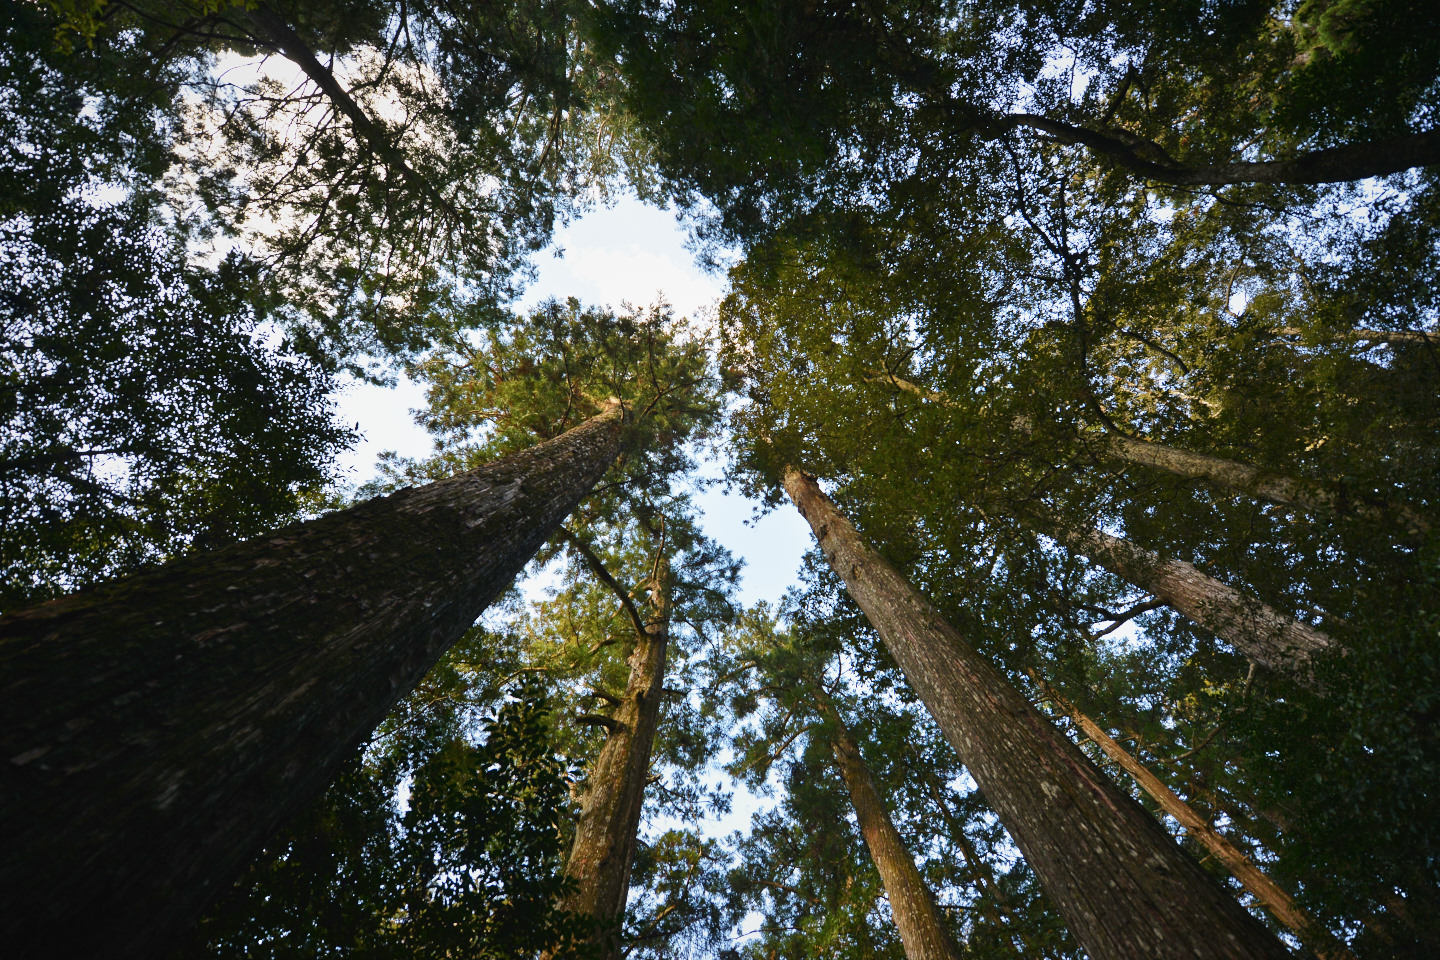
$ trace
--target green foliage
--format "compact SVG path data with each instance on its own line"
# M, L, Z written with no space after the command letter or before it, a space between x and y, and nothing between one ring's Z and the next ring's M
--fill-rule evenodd
M1148 199L1109 183L1072 157L1059 155L1025 166L1005 235L983 229L946 237L932 220L855 213L810 214L777 224L732 272L732 291L721 309L723 363L749 396L736 413L735 476L753 492L775 498L779 468L793 462L835 482L835 495L873 543L975 644L1022 684L1026 669L1060 681L1113 727L1136 732L1177 790L1234 833L1331 930L1386 929L1354 940L1355 949L1415 951L1431 932L1400 914L1424 907L1436 882L1429 789L1418 784L1436 755L1427 712L1438 682L1420 645L1434 635L1433 535L1406 528L1401 508L1432 516L1437 498L1434 344L1403 340L1381 345L1384 330L1431 324L1434 314L1418 277L1434 278L1430 175L1415 176L1411 192L1373 195L1364 219L1317 207L1302 217L1254 206L1174 208L1162 219ZM1289 678L1251 674L1243 657L1170 610L1144 610L1148 595L1034 534L1037 507L1077 527L1096 526L1199 568L1296 617L1324 625L1348 652L1324 666L1323 692L1302 689ZM1249 464L1334 491L1334 513L1281 507L1228 488L1118 461L1107 451L1116 434ZM949 185L893 181L880 202L911 200L910 188L941 200ZM1383 333L1350 335L1362 316Z
M191 253L234 246L263 266L251 284L277 308L274 317L292 346L358 374L384 378L374 359L414 355L458 329L468 303L501 303L525 278L527 257L545 243L554 225L599 196L636 160L624 122L607 103L602 72L575 27L575 5L567 0L536 0L493 8L343 0L329 5L162 1L130 4L8 5L30 44L95 77L99 97L128 89L147 90L155 122L126 125L123 136L157 161L128 187L147 191L163 183L163 213L195 241ZM122 68L112 75L99 68L119 61ZM137 74L149 85L126 87Z
M555 910L552 902L564 887L562 818L568 803L564 768L550 743L551 708L542 687L527 683L470 733L461 711L421 707L429 722L392 732L361 751L324 796L267 846L235 888L225 894L200 927L197 943L183 955L251 957L448 957L458 955L492 958L535 956L548 949L563 957L585 957L586 922ZM441 692L430 682L411 701Z
M123 76L131 92L106 94L97 84L98 62L76 63L35 44L33 22L6 24L0 79L0 136L9 147L0 170L0 258L6 277L0 295L0 467L0 607L10 610L191 549L210 549L272 528L303 514L330 476L329 462L354 436L333 420L333 378L313 361L272 344L264 308L249 297L256 265L236 254L208 267L187 263L182 240L164 225L155 193L142 187L117 200L105 195L127 181L142 182L164 163L148 143L127 136L135 127L159 122L155 105L134 75Z
M579 949L590 928L553 910L584 771L606 742L605 705L625 689L639 620L667 610L673 642L623 942L636 956L897 957L903 954L831 757L821 689L844 719L966 955L1071 957L1079 949L867 624L817 554L781 611L735 609L736 562L705 536L691 498L705 445L726 444L732 481L774 506L780 469L793 462L823 477L863 532L999 668L1038 698L1032 671L1084 707L1363 958L1428 955L1440 909L1437 566L1440 183L1431 167L1362 182L1156 186L1134 170L1274 160L1432 130L1440 85L1440 6L1415 0L1305 0L1299 3L718 3L711 0L535 0L469 7L356 0L293 7L221 2L8 4L0 87L0 260L10 271L0 298L0 509L7 606L267 529L316 505L328 458L347 440L324 400L339 370L380 378L395 357L427 387L433 457L391 462L374 491L445 477L560 434L618 401L628 414L623 456L535 563L548 586L510 597L390 719L327 795L263 853L202 929L209 951L242 956L506 956ZM691 211L701 243L742 243L715 337L658 306L617 311L551 301L520 317L503 308L552 230L624 178ZM1338 640L1310 684L1259 670L1235 649L1036 530L1045 516L1182 560ZM1303 509L1116 458L1116 437L1244 464L1326 493L1333 509ZM729 808L729 791L709 780L723 757L732 780L776 801L727 841L696 828Z

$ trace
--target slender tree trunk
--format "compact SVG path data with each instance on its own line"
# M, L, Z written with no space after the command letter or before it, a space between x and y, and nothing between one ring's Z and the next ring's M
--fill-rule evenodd
M1289 617L1237 589L1208 576L1187 562L1165 558L1094 528L1073 529L1052 513L1027 519L1031 526L1119 577L1151 593L1231 645L1238 652L1261 665L1308 682L1312 657L1337 646L1334 640L1319 629Z
M1024 929L1023 924L1016 920L1013 908L996 881L990 866L981 856L945 798L945 788L930 769L922 769L917 771L946 824L947 834L959 849L993 922L998 930L1008 933L1013 930L1024 949L1020 953L1024 958L1051 957L1050 951L1037 949Z
M1355 960L1352 953L1311 920L1286 892L1257 867L1249 858L1164 784L1092 719L1062 697L1032 672L1032 676L1044 691L1108 757L1126 771L1165 813L1172 817L1230 871L1232 875L1278 919L1303 941L1310 942L1315 953L1326 960Z
M148 957L159 954L278 827L321 792L360 742L503 590L617 457L624 415L617 406L562 436L457 477L381 498L215 552L197 555L0 619L0 912L0 936L15 956Z
M944 620L888 563L869 546L812 479L791 466L784 473L784 487L812 528L822 550L993 807L1082 947L1096 960L1205 960L1289 957L1287 949L1194 862L1143 808L1121 791Z
M630 670L626 690L611 718L609 733L588 774L580 816L565 873L576 886L559 904L562 909L595 918L601 928L603 958L617 960L622 954L616 928L626 905L644 795L662 700L669 634L669 568L662 549L651 588L652 617L637 634L636 644L628 660Z
M1440 341L1440 332L1418 330L1390 331L1359 328L1331 333L1327 333L1327 337L1348 341L1365 341L1399 343L1423 343ZM1276 335L1304 337L1307 333L1303 329L1292 327L1283 327L1275 330Z
M837 767L848 789L861 831L880 876L908 960L959 960L960 954L946 927L931 893L891 820L884 802L846 726L827 696L818 687L812 689L812 696L830 723L830 739Z

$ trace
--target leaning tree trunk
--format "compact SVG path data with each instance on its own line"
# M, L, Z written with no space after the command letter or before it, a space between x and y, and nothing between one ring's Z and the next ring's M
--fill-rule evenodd
M618 960L622 952L616 929L625 907L654 740L660 713L669 637L669 567L662 552L651 587L652 616L637 633L636 644L628 660L630 670L625 694L605 725L609 733L588 774L582 808L565 873L576 885L558 904L559 908L597 920L603 960Z
M1166 558L1094 528L1072 528L1054 514L1045 513L1026 519L1031 526L1119 577L1152 594L1230 644L1238 652L1261 665L1309 683L1313 657L1337 646L1328 634L1284 614L1237 589L1208 576L1187 562Z
M791 466L784 474L784 487L811 526L824 553L979 786L1079 942L1094 960L1205 960L1289 957L1287 949L1194 862L1144 809L1114 784L974 649L869 546L812 479Z
M1257 900L1298 937L1313 944L1312 948L1318 956L1327 960L1355 960L1353 954L1314 922L1295 902L1291 896L1262 871L1244 854L1118 743L1097 723L1032 672L1032 677L1048 697L1114 762L1127 772L1155 803L1185 829L1186 833L1205 847Z
M816 688L812 694L821 711L830 722L830 739L837 766L850 795L860 829L881 878L889 905L908 960L959 960L960 955L946 927L931 893L890 818L884 802L845 724L825 694Z
M0 742L5 760L0 777L0 936L15 956L148 957L161 953L277 829L323 790L360 742L504 589L617 457L624 414L617 406L562 436L457 477L387 496L215 552L197 555L0 619Z

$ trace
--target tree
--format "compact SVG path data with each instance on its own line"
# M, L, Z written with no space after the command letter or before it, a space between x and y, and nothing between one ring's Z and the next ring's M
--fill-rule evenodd
M1183 854L1146 813L1121 793L1040 715L861 539L814 481L791 466L784 476L785 489L812 527L822 549L986 795L1086 951L1097 957L1155 956L1157 951L1182 956L1284 957L1287 950ZM1091 882L1096 873L1107 878L1108 890L1098 892Z
M911 920L941 939L953 939L967 957L1077 956L1074 945L979 792L967 787L962 766L822 557L813 552L807 556L803 590L790 593L776 615L764 607L748 612L713 665L710 693L733 731L733 774L763 794L782 783L781 803L754 816L751 836L736 845L743 866L732 874L736 915L762 914L761 937L748 941L746 955L764 957L777 950L784 956L903 953L893 934ZM886 827L850 803L848 778L839 775L829 723L811 696L818 682L850 725L848 735L861 756ZM921 913L900 917L900 896L927 887L938 904L939 935ZM867 857L868 840L885 833L895 843L885 869L877 870L879 849ZM877 883L885 892L885 905L873 902Z
M618 595L635 629L634 647L628 658L630 669L625 689L618 698L598 690L597 699L614 699L612 713L586 715L583 720L606 728L607 736L589 771L583 805L566 865L565 875L574 881L574 889L560 900L563 909L591 918L608 932L601 941L606 959L620 957L620 940L614 931L623 917L628 897L645 788L650 776L651 753L660 716L669 639L670 573L662 537L655 556L652 581L646 586L651 614L647 621L641 618L629 594L578 539L573 541L600 579Z
M932 193L957 172L975 178L1003 163L1006 152L1030 156L1060 147L1120 176L1177 185L1310 184L1378 177L1437 161L1437 136L1429 118L1440 55L1432 12L1406 0L1368 5L1317 3L1296 8L1260 3L1181 13L1164 4L1112 5L1080 11L1062 4L891 3L861 8L835 2L788 10L697 2L672 4L621 0L601 6L599 36L629 82L625 101L655 141L658 162L676 196L703 196L720 207L725 231L754 237L799 210L900 201L918 185Z
M186 926L274 830L316 796L393 703L407 692L506 586L613 462L620 449L623 413L618 404L555 439L444 481L369 502L224 549L197 555L0 619L0 654L5 665L6 844L7 938L28 950L65 939L72 949L98 955L137 955L158 948ZM94 679L76 689L76 669Z
M1120 766L1159 807L1224 864L1238 881L1299 938L1314 933L1313 922L1296 905L1292 897L1278 886L1239 850L1120 745L1099 725L1037 677L1032 677L1050 699L1108 759ZM1317 954L1342 958L1354 958L1345 946L1329 943L1323 932Z
M952 960L960 955L942 921L934 899L890 819L873 779L843 721L822 689L811 693L831 727L830 737L836 765L845 783L870 854L884 882L890 908L909 960Z
M576 751L588 759L565 874L572 884L558 902L561 910L591 919L600 955L610 957L639 948L662 949L678 933L673 903L650 919L626 917L644 810L655 805L655 793L697 807L699 798L675 797L651 770L661 764L693 768L704 761L705 743L691 743L678 758L665 745L691 710L666 689L666 679L691 652L705 626L729 619L734 566L727 554L702 535L681 487L696 467L686 446L703 438L719 419L719 400L705 336L661 304L644 311L585 309L573 301L544 303L528 317L495 317L482 325L483 338L432 353L416 368L431 384L427 422L438 437L436 458L406 467L433 476L477 455L554 435L594 409L597 397L618 396L637 413L637 436L608 485L581 510L561 536L566 561L561 589L531 613L531 661L525 669L584 686L578 700L596 705L573 718ZM584 637L578 650L568 635Z
M552 907L564 884L561 827L567 802L564 767L553 750L551 704L538 683L521 684L512 697L492 703L472 701L456 657L483 656L496 638L478 629L455 647L346 765L324 794L270 841L233 887L218 898L196 930L195 941L181 956L312 957L325 955L445 957L460 949L473 956L501 958L566 947L576 957L589 925Z
M0 294L0 608L13 609L194 549L214 548L294 520L315 505L336 454L354 435L333 420L333 376L312 358L274 343L264 330L270 311L253 295L254 265L238 254L207 263L187 262L183 239L162 218L163 203L148 180L161 174L165 157L133 132L165 122L142 68L133 63L76 62L50 49L51 37L34 25L44 14L21 5L0 28L1 137L7 146L0 170L0 258L5 275Z
M65 58L81 70L119 60L126 75L148 73L159 123L126 130L158 160L151 173L163 178L162 209L194 239L197 254L218 244L233 245L258 265L253 291L278 303L275 319L296 347L363 375L385 375L372 360L418 355L474 314L455 309L456 301L496 305L513 293L528 255L545 243L555 222L607 183L626 161L609 149L622 125L612 122L608 140L597 128L595 93L600 78L573 23L574 12L567 0L538 0L495 10L380 1L318 5L158 2L96 6L66 2L27 15L27 28L39 42L78 35ZM98 93L111 93L104 70L96 70Z

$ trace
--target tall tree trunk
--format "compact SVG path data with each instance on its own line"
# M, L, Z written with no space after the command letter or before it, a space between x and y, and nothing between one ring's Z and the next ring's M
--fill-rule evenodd
M1311 920L1289 895L1264 873L1245 855L1118 743L1098 724L1032 672L1031 676L1041 688L1109 758L1125 770L1165 813L1172 817L1230 871L1232 875L1276 917L1298 937L1311 944L1316 954L1326 960L1355 960L1352 953Z
M604 960L617 960L622 954L616 928L626 905L641 813L662 698L669 636L669 606L670 572L662 544L650 590L652 617L637 631L636 644L628 660L630 670L625 693L606 725L609 733L588 774L580 816L565 872L576 886L559 904L562 909L595 918L599 925ZM601 577L618 592L621 588L607 574Z
M830 739L837 766L849 792L861 831L883 883L892 914L908 960L959 960L960 954L946 927L931 893L890 818L884 802L845 724L829 699L818 687L812 687L811 695L830 724Z
M1102 455L1117 462L1141 465L1168 472L1187 479L1201 479L1251 497L1315 513L1338 515L1350 514L1386 523L1396 519L1412 534L1427 534L1432 528L1431 521L1410 505L1376 497L1355 497L1340 489L1332 489L1319 482L1266 471L1247 463L1213 456L1150 441L1110 434L1100 438L1096 446ZM942 406L952 406L947 396L884 371L874 371L867 379L886 382L898 389ZM1012 424L1018 432L1028 435L1034 430L1029 418L1019 417Z
M198 555L0 618L0 880L3 940L16 956L147 957L160 953L281 825L322 791L361 741L502 591L612 463L620 448L623 415L618 405L562 436L457 477L390 495L215 552Z
M973 648L869 546L812 479L791 466L784 473L784 487L814 531L820 547L983 792L1079 942L1094 960L1205 960L1289 957L1287 949L1194 862L1143 808L1115 785Z
M1235 588L1208 576L1187 562L1166 558L1093 528L1074 529L1052 514L1036 514L1026 520L1032 527L1121 578L1167 602L1184 615L1230 644L1235 650L1259 664L1306 682L1310 679L1311 657L1337 646L1329 635L1282 613Z

